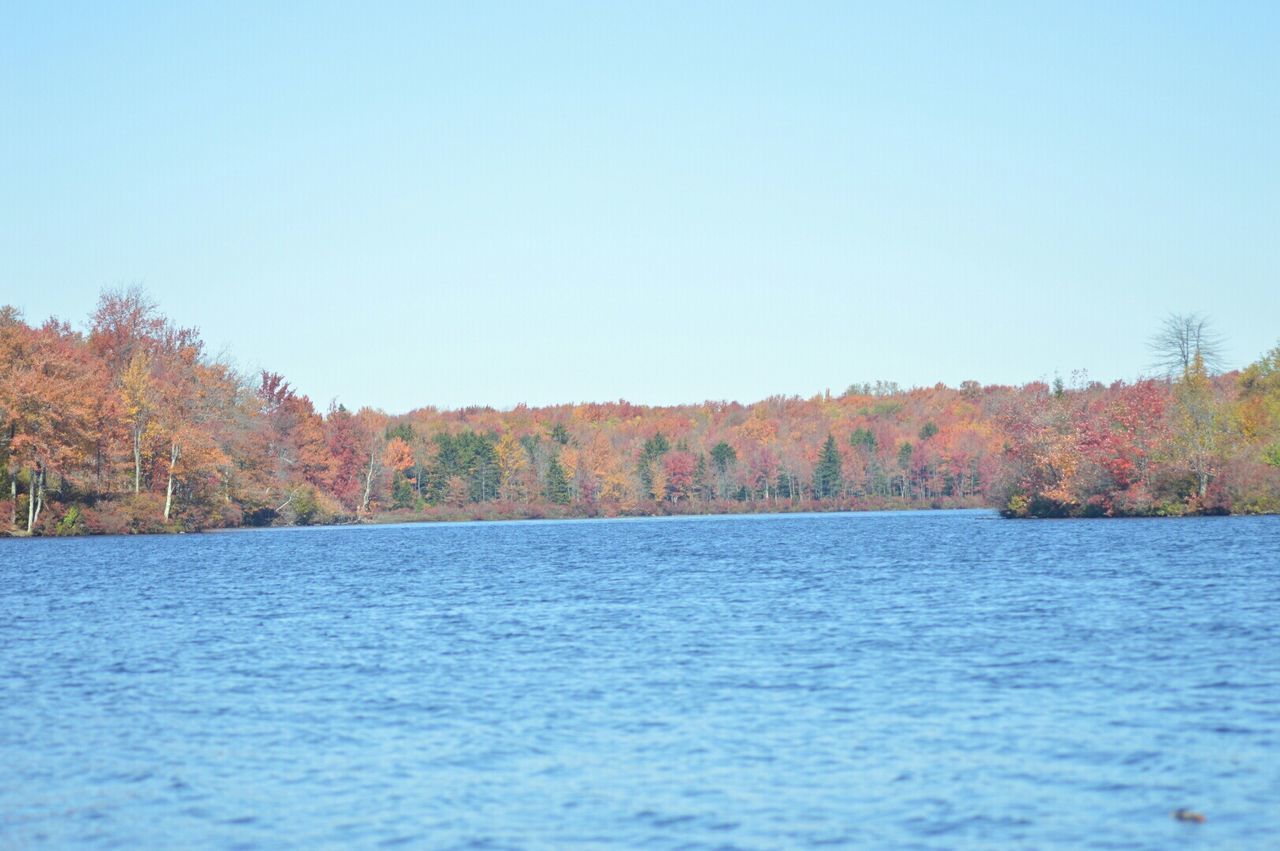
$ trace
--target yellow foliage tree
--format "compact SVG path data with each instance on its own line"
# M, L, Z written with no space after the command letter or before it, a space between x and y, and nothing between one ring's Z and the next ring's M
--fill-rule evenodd
M528 467L528 458L525 449L509 430L501 436L495 447L500 476L500 494L502 499L512 501L522 498L523 471Z

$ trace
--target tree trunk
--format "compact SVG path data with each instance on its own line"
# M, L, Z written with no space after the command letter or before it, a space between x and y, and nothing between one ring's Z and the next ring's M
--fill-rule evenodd
M164 512L164 518L165 522L169 521L172 507L175 478L175 472L176 464L180 456L180 446L176 438L171 445L171 458L168 470L168 474Z
M11 509L10 528L16 528L17 520L17 489L16 472L10 473L11 495Z
M375 472L376 459L377 455L375 451L371 455L369 465L366 474L366 480L361 504L359 513L366 513L371 494L372 485Z
M39 473L38 468L33 470L29 471L28 486L28 512L26 532L30 535L33 531L38 518L37 499Z
M140 442L140 433L136 428L133 432L133 450L135 465L134 494L138 494L140 490L141 463Z
M40 515L42 511L45 494L46 476L46 472L42 466L39 470L37 478L35 520L38 524Z

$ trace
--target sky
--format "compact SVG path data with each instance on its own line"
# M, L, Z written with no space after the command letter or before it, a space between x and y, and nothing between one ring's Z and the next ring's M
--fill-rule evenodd
M1226 362L1243 366L1280 341L1280 3L645 3L7 3L0 7L0 298L34 321L53 315L82 325L104 287L142 285L177 324L199 327L212 353L226 352L243 370L277 370L314 400L403 412L418 407L626 400L650 405L841 391L855 381L1021 383L1084 370L1091 380L1133 379L1149 369L1148 339L1169 312L1202 312L1226 339Z

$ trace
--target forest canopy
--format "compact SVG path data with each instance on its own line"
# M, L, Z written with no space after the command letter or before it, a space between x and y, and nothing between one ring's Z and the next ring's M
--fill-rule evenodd
M621 401L500 410L480 406L443 412L429 407L397 415L334 404L322 410L277 372L245 375L207 353L196 329L177 326L139 289L106 290L81 330L54 319L33 326L13 307L0 308L0 532L19 534L121 533L387 519L470 519L994 505L1008 516L1109 516L1280 511L1280 345L1241 371L1220 373L1221 342L1201 316L1170 316L1150 342L1161 377L1125 382L1030 383L1019 387L978 385L903 389L890 382L854 383L843 394L655 407Z

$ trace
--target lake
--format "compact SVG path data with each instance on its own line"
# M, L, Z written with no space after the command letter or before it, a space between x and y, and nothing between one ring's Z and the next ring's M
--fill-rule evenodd
M319 528L140 538L0 540L0 847L254 847L627 848L1280 848L1280 517L1016 522L983 511L956 511ZM1205 813L1204 825L1174 821L1179 806Z

